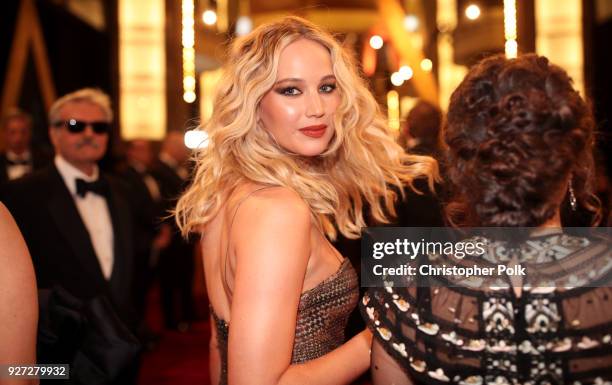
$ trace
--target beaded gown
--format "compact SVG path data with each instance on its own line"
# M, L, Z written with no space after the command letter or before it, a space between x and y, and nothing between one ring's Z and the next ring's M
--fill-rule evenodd
M519 250L520 263L530 266L534 274L553 276L558 285L534 286L535 277L526 276L519 289L511 283L472 287L456 282L429 282L428 286L412 282L403 287L371 288L360 303L360 309L376 340L393 360L372 353L373 376L381 379L379 383L410 384L414 383L475 385L546 384L599 385L612 384L612 289L609 284L612 270L612 253L609 240L590 239L562 234L554 234L527 240ZM491 252L501 257L506 253L503 242L492 242Z
M357 305L359 298L359 282L358 277L348 258L344 258L338 270L314 287L301 294L297 312L294 342L291 361L292 364L300 364L320 357L334 350L345 342L345 329L350 315ZM219 385L227 385L228 373L227 359L229 330L230 326L227 322L218 317L211 305L210 311L214 322L220 361L220 368ZM237 204L236 213L240 205L250 196L257 191L267 188L263 187L252 192L245 197ZM227 283L223 282L228 292Z
M298 309L294 343L291 364L303 363L320 357L330 352L344 343L345 338L344 331L350 314L355 307L359 296L357 276L348 259L345 258L337 272L332 275L313 288L303 293L300 298ZM215 325L221 363L220 385L227 385L227 357L229 326L226 322L218 317L211 311Z

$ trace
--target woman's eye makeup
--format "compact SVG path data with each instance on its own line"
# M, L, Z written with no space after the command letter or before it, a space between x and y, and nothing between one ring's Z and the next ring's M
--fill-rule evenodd
M302 94L302 91L298 88L294 86L289 86L285 87L280 87L275 90L279 94L287 96L296 96ZM319 87L319 92L324 93L332 93L338 86L334 83L327 83L329 84L324 84Z
M326 93L330 93L334 91L337 87L335 83L328 83L330 84L325 84L323 85L319 88L320 92Z
M288 86L290 87L282 87L277 89L276 92L278 92L280 94L288 96L295 96L301 94L301 92L298 88L293 86Z

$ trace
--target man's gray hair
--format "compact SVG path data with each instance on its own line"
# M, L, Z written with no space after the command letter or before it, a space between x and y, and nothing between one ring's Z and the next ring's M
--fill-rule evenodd
M65 95L55 101L51 107L49 113L49 120L50 124L56 123L60 118L60 111L66 104L71 103L88 102L99 106L103 111L108 121L111 122L113 118L113 113L109 96L99 89L93 88L83 88Z

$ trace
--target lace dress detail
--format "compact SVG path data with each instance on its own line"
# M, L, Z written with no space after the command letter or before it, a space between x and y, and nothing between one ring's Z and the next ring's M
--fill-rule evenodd
M407 375L417 383L475 385L546 384L599 385L612 384L612 288L608 287L612 270L612 255L609 240L589 239L564 235L554 235L527 241L520 254L520 263L537 264L537 281L542 282L541 275L549 275L558 284L547 287L531 285L529 277L522 283L520 297L510 285L472 287L439 282L428 287L413 281L408 287L390 287L370 289L359 304L362 314L380 344L405 372L398 374L396 384L404 383L398 377ZM492 243L492 253L505 254L504 245ZM585 265L598 266L587 273Z
M344 331L350 314L357 304L359 295L359 284L357 274L346 257L337 271L315 287L303 293L300 298L298 309L294 343L291 364L303 363L320 357L330 352L344 343L345 338ZM229 328L228 323L218 317L211 308L211 311L216 329L221 365L220 385L227 385L227 355Z

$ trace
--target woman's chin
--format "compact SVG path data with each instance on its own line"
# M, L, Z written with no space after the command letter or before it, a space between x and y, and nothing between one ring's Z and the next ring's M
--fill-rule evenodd
M296 152L300 155L304 157L316 157L322 154L326 149L324 146L320 148L305 149L301 151Z
M309 144L302 143L292 146L292 148L284 148L289 152L300 156L307 157L315 157L320 155L325 152L327 148L329 143L323 140L312 143L307 143Z

